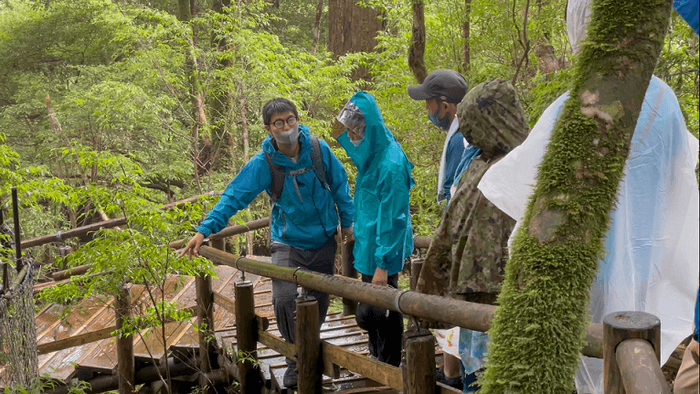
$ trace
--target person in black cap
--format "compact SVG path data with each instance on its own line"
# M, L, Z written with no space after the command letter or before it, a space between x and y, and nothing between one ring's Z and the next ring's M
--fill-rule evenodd
M456 106L468 91L467 83L463 76L452 70L443 69L435 71L428 75L421 85L408 87L408 95L415 100L424 100L430 121L435 125L447 133L441 158L438 180L438 202L445 200L449 203L450 195L450 189L453 183L457 168L467 143L462 134L458 132L459 127L456 115Z
M465 150L468 145L463 135L458 132L459 128L458 119L456 115L457 107L468 91L468 86L464 76L452 70L442 69L429 74L421 85L408 87L408 95L415 100L424 100L430 121L435 125L447 133L441 158L438 180L438 203L446 199L448 205L451 195L451 189L459 165ZM445 367L437 370L437 381L462 390L461 362L459 358L445 352L443 358Z

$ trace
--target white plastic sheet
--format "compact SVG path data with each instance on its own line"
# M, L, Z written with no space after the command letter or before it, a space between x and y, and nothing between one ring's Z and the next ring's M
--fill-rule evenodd
M600 264L599 276L591 289L591 322L601 323L604 316L612 312L630 310L652 313L661 319L662 336L661 363L665 362L678 344L692 332L693 311L698 285L699 265L698 240L699 236L698 187L694 171L698 158L698 140L688 132L674 92L662 81L654 76L647 91L635 131L620 190L618 203L612 215L612 223L606 239L606 257ZM535 182L537 168L545 151L554 125L568 96L568 92L556 100L542 115L524 143L487 171L478 187L486 197L506 213L520 223ZM576 378L579 393L602 393L602 360L583 357Z

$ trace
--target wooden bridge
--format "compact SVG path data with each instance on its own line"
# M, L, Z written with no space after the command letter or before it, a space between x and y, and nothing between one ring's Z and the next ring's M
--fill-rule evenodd
M145 327L131 336L116 338L111 335L120 327L120 317L142 314L160 295L138 284L126 285L116 298L91 298L83 300L76 311L64 318L60 305L49 305L36 314L37 336L40 372L57 380L89 382L94 393L119 389L120 393L132 392L140 384L142 393L161 392L165 375L174 379L174 392L189 392L197 387L206 392L223 391L232 386L245 393L286 392L281 385L285 357L296 358L299 366L299 393L341 392L350 393L455 393L460 392L435 382L435 348L433 335L424 330L404 333L404 360L400 369L366 357L367 334L357 327L352 315L355 302L367 303L412 316L439 321L479 331L487 331L495 307L412 292L375 286L342 276L331 276L277 267L269 263L269 258L244 258L221 251L224 238L266 226L269 219L262 219L242 226L232 226L210 237L210 246L203 246L199 253L217 264L217 278L176 276L169 277L164 288L164 298L176 302L181 310L194 313L196 317L180 321L168 321L163 326ZM589 325L583 354L604 359L606 367L605 393L669 393L659 365L660 324L654 316L643 314L610 314L603 325ZM292 282L302 286L343 297L344 313L330 313L319 332L316 300L298 299L297 306L297 338L294 344L287 343L279 336L272 311L270 278ZM343 274L352 277L350 253L343 249ZM428 247L430 238L416 237L416 247ZM102 223L103 227L123 225L118 219ZM58 386L52 393L67 393L70 386ZM22 243L32 247L42 242L30 240ZM170 247L181 247L182 241L175 241ZM419 268L417 263L412 269L414 276ZM55 241L57 236L49 236L46 240ZM638 324L630 326L630 317ZM80 235L81 231L74 231L71 236ZM37 285L37 292L47 285ZM95 231L93 225L84 231Z

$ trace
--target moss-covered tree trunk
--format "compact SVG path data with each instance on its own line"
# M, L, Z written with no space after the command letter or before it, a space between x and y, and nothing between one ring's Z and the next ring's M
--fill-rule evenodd
M496 314L489 332L491 339L486 370L481 380L481 393L571 393L588 317L589 290L598 270L598 262L604 251L604 242L637 119L668 26L671 6L671 0L594 0L587 41L575 63L575 77L570 96L554 129L548 149L539 168L537 183L522 224L515 237Z

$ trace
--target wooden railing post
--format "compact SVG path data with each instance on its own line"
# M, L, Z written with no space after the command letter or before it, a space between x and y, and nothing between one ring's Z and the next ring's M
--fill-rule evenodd
M118 390L119 394L125 394L134 392L135 388L135 366L133 342L133 335L123 336L119 335L116 340L117 348L117 362ZM117 330L121 330L126 322L131 321L131 298L129 288L126 284L123 284L116 298L116 305L115 309L116 325Z
M346 277L355 278L357 277L357 273L354 267L354 260L353 251L354 241L346 244L341 242L341 261L342 275ZM343 311L342 315L344 316L355 315L357 307L357 302L348 298L342 298L343 307Z
M241 393L249 394L260 393L262 388L262 382L259 368L254 362L257 358L257 322L255 314L254 294L254 290L252 282L248 281L235 282L235 304L237 347L238 353L236 357L241 386Z
M215 354L214 319L214 307L212 287L212 278L206 275L201 275L196 278L196 283L198 322L199 328L200 376L199 383L201 388L207 387L206 374L212 371L212 360Z
M435 393L436 384L435 367L435 340L432 334L426 330L421 330L416 333L408 332L404 333L404 348L402 364L403 390L404 394L431 394Z
M415 291L420 272L424 261L421 257L420 259L411 259L411 266L410 270L411 270L410 282L409 287L410 285L410 290Z
M639 338L649 342L654 351L657 362L660 360L660 320L656 316L643 312L624 311L620 312L615 312L605 316L603 323L604 329L603 338L604 342L603 347L604 373L604 394L627 394L623 384L619 366L616 355L616 351L619 344L628 339L634 339Z
M221 239L210 240L210 244L212 248L213 247L219 250L226 251L226 247L225 249L226 243L226 239L224 238L219 238Z
M321 353L320 328L319 319L318 302L312 297L307 298L302 296L296 299L296 314L295 343L297 358L298 378L297 382L298 386L297 390L299 394L318 394L322 393L322 375L321 371L322 363L320 359Z

